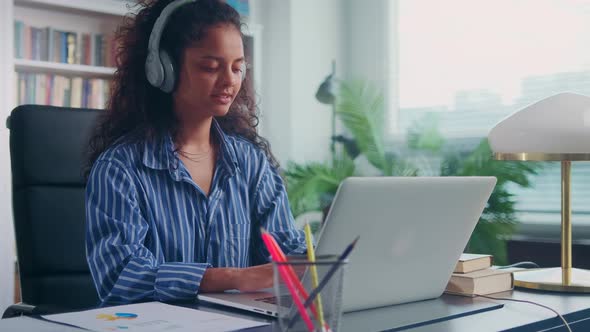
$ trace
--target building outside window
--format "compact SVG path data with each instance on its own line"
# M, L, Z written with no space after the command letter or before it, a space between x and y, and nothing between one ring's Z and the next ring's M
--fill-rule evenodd
M433 121L447 144L466 149L474 148L496 123L510 114L534 102L557 93L566 91L590 95L590 0L553 1L549 0L498 0L494 1L476 0L460 0L439 2L427 0L398 0L396 6L397 33L393 35L395 53L391 55L393 61L398 61L399 75L390 85L400 97L390 105L390 131L394 137L403 138L414 124ZM512 191L516 199L521 232L535 233L539 237L558 236L560 216L560 163L548 163L533 179L534 187L525 189L514 186ZM572 201L574 236L587 236L575 228L590 229L590 163L576 162L572 169Z

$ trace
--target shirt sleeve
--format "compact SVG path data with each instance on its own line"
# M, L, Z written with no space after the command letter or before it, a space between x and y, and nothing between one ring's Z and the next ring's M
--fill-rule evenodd
M98 160L92 170L86 187L86 251L88 264L100 299L103 303L126 303L148 299L163 301L194 299L205 271L210 265L205 263L191 263L173 262L159 263L153 253L143 245L150 225L142 215L136 197L136 188L127 169L119 162Z
M254 212L259 225L271 234L276 240L285 254L289 255L306 253L306 245L304 232L295 228L293 215L291 211L285 186L282 178L278 172L268 161L266 157L262 154L260 165L260 171L254 197ZM254 264L259 264L269 262L269 254L261 240L256 242L256 256L254 260ZM258 229L255 229L256 239L260 238Z

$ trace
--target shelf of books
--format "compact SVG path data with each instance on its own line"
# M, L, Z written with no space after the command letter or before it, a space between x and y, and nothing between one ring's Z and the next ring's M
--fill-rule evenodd
M23 6L27 6L52 10L56 10L79 11L94 14L117 15L123 16L129 11L129 7L133 5L133 1L123 0L14 0L16 5Z
M115 45L113 34L107 35L99 33L79 33L71 31L62 31L49 26L45 27L36 27L26 24L19 20L15 20L14 27L14 56L18 59L22 59L44 61L67 64L78 64L90 66L108 67L112 67L115 62L114 57Z
M125 1L105 0L14 0L13 58L15 87L15 104L41 104L59 106L90 108L104 108L107 100L111 79L115 71L115 49L114 30L128 9Z
M60 106L83 108L104 108L108 98L109 86L109 81L104 79L94 78L70 77L52 74L24 73L19 72L16 76L16 94L17 104L34 104Z

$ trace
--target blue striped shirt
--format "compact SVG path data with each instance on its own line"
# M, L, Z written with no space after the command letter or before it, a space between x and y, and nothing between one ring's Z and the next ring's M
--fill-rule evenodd
M273 235L286 253L305 253L305 238L301 231L294 228L293 219L282 179L275 168L270 165L263 151L243 138L224 134L217 122L213 121L213 133L221 142L209 196L205 195L193 180L175 150L173 142L169 135L156 140L139 143L120 142L105 151L93 165L86 188L86 250L89 267L102 303L125 303L148 299L163 301L195 299L204 271L209 267L246 267L268 262L268 253L262 243L259 230L262 226Z

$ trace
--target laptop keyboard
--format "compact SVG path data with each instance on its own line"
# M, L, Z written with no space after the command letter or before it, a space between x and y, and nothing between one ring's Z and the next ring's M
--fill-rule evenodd
M258 301L271 304L277 305L279 301L279 300L277 296L270 296L272 297L267 297L255 299L255 301ZM291 295L281 295L281 299L280 299L282 306L289 306L292 304L292 300L290 296Z

